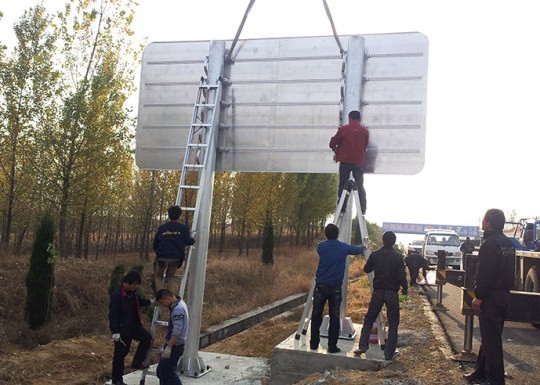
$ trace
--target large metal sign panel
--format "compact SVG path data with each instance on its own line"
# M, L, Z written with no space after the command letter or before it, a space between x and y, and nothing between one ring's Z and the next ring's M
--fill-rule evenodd
M239 41L233 53L233 62L226 66L226 76L233 83L224 90L223 99L230 106L221 108L221 120L226 126L219 130L216 169L224 171L248 171L334 173L338 171L328 144L338 127L340 106L343 61L333 36L245 40ZM425 151L425 130L427 85L428 40L420 33L364 35L366 51L361 109L364 121L370 132L370 141L367 153L366 172L385 174L415 174L423 168ZM139 167L145 169L180 169L187 140L198 83L202 75L209 46L209 41L152 43L144 49L143 57L136 141L136 160ZM340 36L342 46L346 48L349 36Z

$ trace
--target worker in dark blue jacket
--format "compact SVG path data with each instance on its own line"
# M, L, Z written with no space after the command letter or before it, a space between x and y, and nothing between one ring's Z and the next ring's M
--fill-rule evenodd
M404 263L402 255L393 249L396 239L396 235L391 231L387 231L382 235L383 247L372 253L364 267L364 272L369 273L374 272L373 285L373 291L368 310L365 316L363 325L359 341L359 348L353 352L358 356L366 352L369 348L369 338L372 328L373 323L376 319L384 305L386 304L388 324L388 336L384 350L385 360L393 360L399 353L396 349L398 338L398 330L400 319L398 290L402 287L402 293L406 296L408 289Z
M176 271L182 264L185 258L185 250L186 246L193 245L195 241L190 235L190 229L184 224L179 222L182 211L179 206L171 206L168 210L168 214L170 221L160 226L157 231L153 243L153 249L156 254L157 264L155 274L155 284L156 292L163 288L163 275L166 274L166 283L167 289L174 293L174 278Z
M124 365L124 359L129 352L132 340L140 341L132 361L131 367L135 369L141 369L147 367L144 363L146 356L151 344L151 334L142 326L141 311L141 306L148 306L152 304L151 300L138 296L135 290L141 283L141 275L136 271L131 271L123 277L121 285L116 288L110 296L109 311L109 327L112 334L112 338L115 344L112 366L112 385L126 385L123 381Z
M311 332L310 347L313 351L317 349L320 341L320 329L322 322L325 303L328 301L330 318L328 334L328 353L336 353L341 350L337 346L340 328L340 308L342 297L342 285L346 266L347 256L360 254L365 250L365 246L353 246L338 240L339 230L337 226L333 224L328 224L325 229L325 233L327 240L319 243L317 249L319 256L319 262L316 274L316 283L313 298L313 308L311 318Z
M468 381L486 385L505 385L502 337L504 325L511 296L510 291L514 285L515 259L515 250L513 242L503 234L505 219L504 213L498 209L491 209L486 212L482 221L482 228L484 232L484 239L478 254L478 267L475 279L474 298L472 302L472 309L479 318L481 344L477 358L475 370L471 373L464 376Z

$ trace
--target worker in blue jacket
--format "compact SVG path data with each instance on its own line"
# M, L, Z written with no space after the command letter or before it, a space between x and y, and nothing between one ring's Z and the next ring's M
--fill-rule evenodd
M310 348L316 351L320 342L320 329L322 322L325 303L328 301L330 322L329 321L328 340L328 353L336 353L341 350L337 346L340 328L340 308L342 297L342 285L346 266L347 256L360 254L365 250L365 246L353 246L338 240L339 230L335 224L328 224L325 229L325 233L327 240L319 243L317 249L319 257L319 262L316 274L316 283L313 298L313 308L311 318L311 331Z
M112 338L115 344L112 366L112 385L126 385L123 381L124 365L124 359L129 352L132 340L139 341L131 366L133 369L142 369L149 366L143 362L151 345L151 334L142 326L141 311L141 307L151 305L153 301L139 296L136 292L137 287L141 284L141 275L136 271L130 271L123 277L122 282L113 292L110 297L109 310L109 327L112 334Z
M159 227L155 235L153 243L153 249L156 254L157 264L155 274L155 287L157 292L164 287L163 282L163 275L166 274L166 288L174 293L174 278L176 271L182 264L185 258L185 250L186 246L193 245L195 241L190 235L190 229L184 224L179 222L182 211L179 206L171 206L168 210L169 221Z

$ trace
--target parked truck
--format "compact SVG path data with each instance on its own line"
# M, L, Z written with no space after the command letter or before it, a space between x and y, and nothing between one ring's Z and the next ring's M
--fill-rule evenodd
M540 220L537 216L536 218L524 218L514 222L507 222L505 225L505 234L513 240L516 250L527 250L532 251L537 249L540 238Z

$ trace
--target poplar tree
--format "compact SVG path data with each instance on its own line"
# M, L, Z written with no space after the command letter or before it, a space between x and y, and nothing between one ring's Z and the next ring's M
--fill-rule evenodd
M54 71L52 58L55 50L55 38L52 30L50 18L43 7L38 5L26 11L14 27L17 43L12 53L8 55L0 63L0 194L4 203L4 230L2 234L2 244L8 246L14 222L21 227L28 226L30 218L23 218L26 213L34 211L29 209L36 200L36 182L37 174L33 165L37 152L35 135L39 128L49 124L55 106L54 85L59 73Z

